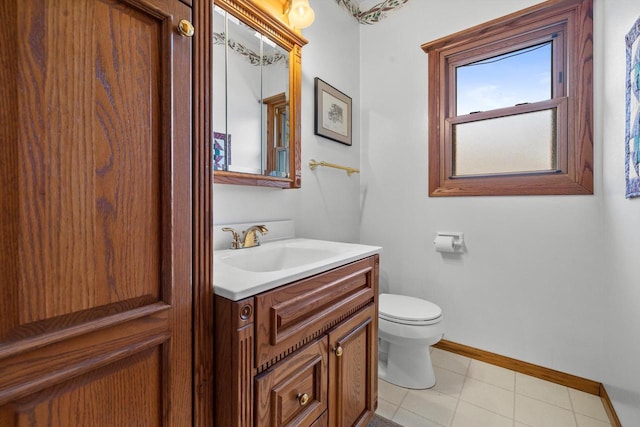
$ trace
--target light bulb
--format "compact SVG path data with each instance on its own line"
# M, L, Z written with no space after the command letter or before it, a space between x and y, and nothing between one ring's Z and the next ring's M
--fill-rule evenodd
M291 3L288 16L289 22L293 27L302 29L307 27L311 25L315 18L315 14L313 10L310 5L308 0L291 0Z

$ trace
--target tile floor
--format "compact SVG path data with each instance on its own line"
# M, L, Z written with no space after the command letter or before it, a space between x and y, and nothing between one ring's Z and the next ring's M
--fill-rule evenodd
M406 427L508 427L598 427L611 426L599 397L455 354L438 349L432 349L432 357L437 383L434 388L426 390L409 390L379 380L378 414Z

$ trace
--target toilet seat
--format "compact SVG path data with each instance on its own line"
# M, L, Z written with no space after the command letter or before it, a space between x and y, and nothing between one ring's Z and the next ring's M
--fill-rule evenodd
M421 326L433 324L439 322L442 315L442 311L440 307L435 304L428 301L417 298L402 295L388 294L379 294L379 318L395 323L416 326Z

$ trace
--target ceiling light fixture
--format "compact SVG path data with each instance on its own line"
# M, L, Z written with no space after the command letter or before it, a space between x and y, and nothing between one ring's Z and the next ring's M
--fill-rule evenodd
M288 16L289 24L294 27L300 29L305 28L311 25L315 18L315 14L309 3L309 0L290 0L290 3L288 11Z

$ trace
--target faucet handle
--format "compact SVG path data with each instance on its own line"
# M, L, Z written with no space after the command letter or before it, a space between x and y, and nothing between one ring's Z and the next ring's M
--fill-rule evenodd
M233 228L225 227L221 230L227 232L231 232L233 236L233 240L231 246L232 249L239 249L243 247L238 234Z

